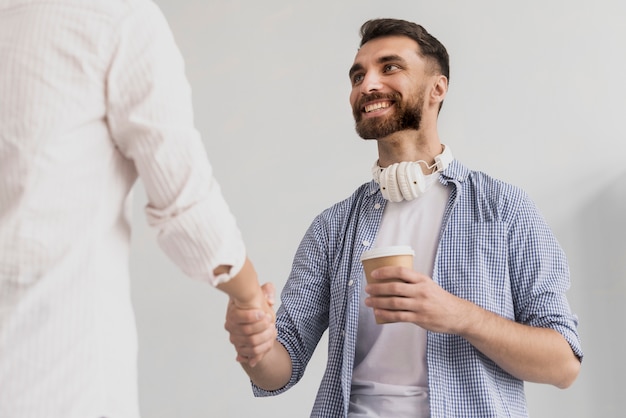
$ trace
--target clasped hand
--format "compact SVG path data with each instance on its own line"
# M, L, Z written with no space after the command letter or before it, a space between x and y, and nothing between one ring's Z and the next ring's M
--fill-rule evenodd
M276 339L277 333L275 325L275 314L273 309L275 289L272 283L267 283L262 286L264 300L259 303L263 307L262 309L245 306L240 306L231 298L228 304L224 328L230 333L230 341L233 345L237 353L236 361L254 367L271 349Z

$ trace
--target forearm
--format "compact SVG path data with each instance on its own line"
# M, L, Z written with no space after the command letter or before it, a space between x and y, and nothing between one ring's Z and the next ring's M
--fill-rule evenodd
M580 362L563 336L553 329L528 326L504 318L472 304L468 308L468 313L464 328L458 333L476 348L510 374L522 380L531 382L552 384L560 388L565 388L571 385L578 375Z
M243 368L250 378L253 383L259 387L267 391L271 391L280 389L288 383L291 377L292 371L292 366L291 359L287 351L280 342L275 341L271 350L264 356L262 360L253 367L245 363L241 363Z
M239 273L227 281L219 284L215 287L228 294L238 307L243 308L258 308L265 307L267 303L264 295L259 284L257 274L250 260L247 257ZM231 267L229 266L218 266L214 271L215 275L227 273Z

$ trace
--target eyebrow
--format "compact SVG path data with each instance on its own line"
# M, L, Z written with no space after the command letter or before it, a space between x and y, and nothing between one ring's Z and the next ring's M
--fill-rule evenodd
M377 64L382 64L390 62L399 62L405 64L406 63L405 59L398 55L393 54L389 55L383 56L377 59ZM359 64L360 63L356 63L349 69L349 77L352 78L353 74L364 69L363 65Z

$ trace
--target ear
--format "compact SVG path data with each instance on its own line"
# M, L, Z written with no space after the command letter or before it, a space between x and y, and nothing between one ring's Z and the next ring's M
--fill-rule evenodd
M430 95L431 101L438 107L442 103L446 96L448 89L448 80L446 76L438 74L434 78L434 83L431 90Z

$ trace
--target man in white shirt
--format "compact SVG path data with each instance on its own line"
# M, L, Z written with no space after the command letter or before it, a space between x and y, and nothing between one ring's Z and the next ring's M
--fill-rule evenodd
M181 55L161 11L149 0L51 0L47 1L1 0L0 9L0 417L129 418L139 417L136 381L136 333L130 296L128 263L130 238L129 193L138 176L143 180L149 201L146 211L150 225L157 229L160 246L186 274L219 287L239 306L260 308L273 315L260 289L255 272L247 258L241 234L213 176L198 132L194 128L190 92Z

